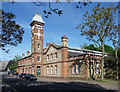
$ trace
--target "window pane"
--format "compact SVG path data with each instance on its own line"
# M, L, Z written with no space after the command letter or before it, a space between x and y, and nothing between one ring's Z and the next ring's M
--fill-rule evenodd
M51 60L53 60L53 54L51 54Z
M55 59L57 59L57 53L55 53Z
M80 64L77 64L76 68L76 70L77 68L76 73L79 74L79 68L80 70L79 65Z
M38 56L37 59L37 61L40 61L40 56Z
M38 50L40 48L40 44L38 44Z
M47 55L47 61L49 61L49 55Z
M57 66L56 64L55 69L55 74L57 74L58 73Z
M99 70L99 64L97 62L96 67L96 74L98 74Z
M75 64L73 64L73 74L75 74Z
M49 74L49 66L47 66L47 74Z
M53 66L51 66L51 74L53 74Z

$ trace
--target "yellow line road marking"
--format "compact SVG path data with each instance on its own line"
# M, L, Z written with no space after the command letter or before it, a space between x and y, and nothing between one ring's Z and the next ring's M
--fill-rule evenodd
M0 80L2 83L3 84L8 87L9 87L11 86L5 83L1 80Z
M1 80L0 81L1 82L3 82L1 83L7 87L11 88L12 90L16 91L16 89L7 84Z

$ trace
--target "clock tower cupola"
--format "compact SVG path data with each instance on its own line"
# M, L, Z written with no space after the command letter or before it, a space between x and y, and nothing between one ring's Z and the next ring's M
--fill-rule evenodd
M36 13L37 14L34 14L31 24L30 23L31 29L31 54L40 54L41 53L42 55L43 51L43 27L45 23L42 18L40 14Z

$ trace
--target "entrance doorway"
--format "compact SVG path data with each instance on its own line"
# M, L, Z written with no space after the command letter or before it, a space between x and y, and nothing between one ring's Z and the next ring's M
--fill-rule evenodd
M41 71L40 66L37 66L37 76L40 76L41 75Z

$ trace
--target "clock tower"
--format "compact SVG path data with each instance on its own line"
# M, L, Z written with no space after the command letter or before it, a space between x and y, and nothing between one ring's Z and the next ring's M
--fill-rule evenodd
M31 29L31 54L42 54L43 52L43 26L45 23L42 18L40 14L36 13L37 14L34 14L31 24L30 23Z

